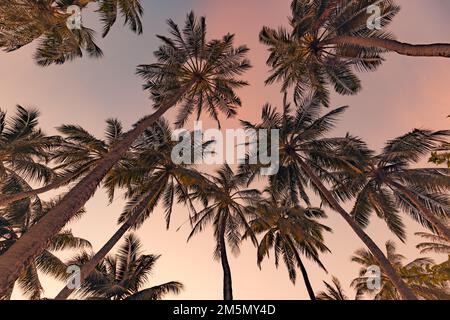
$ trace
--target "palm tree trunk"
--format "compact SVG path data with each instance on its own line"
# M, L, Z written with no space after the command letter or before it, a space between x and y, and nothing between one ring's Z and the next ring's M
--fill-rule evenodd
M439 218L419 201L415 195L407 188L400 184L393 181L388 181L389 185L398 190L410 200L418 210L420 210L428 221L436 228L440 235L447 239L450 243L450 231Z
M10 285L30 262L39 254L43 251L48 241L63 228L94 194L97 188L109 171L122 157L132 145L135 140L150 126L156 122L164 113L177 103L193 84L188 84L176 94L160 105L155 113L146 117L137 124L135 128L128 132L120 142L107 154L98 163L94 169L66 194L58 204L52 209L5 253L0 258L0 295L4 294Z
M129 229L135 225L153 195L149 195L151 196L146 197L141 201L138 204L134 209L134 213L122 225L100 250L86 263L81 267L80 274L80 284L82 284L86 279L94 270L98 264L102 261L118 242ZM55 300L66 300L75 289L69 289L66 285L55 298Z
M323 184L320 179L309 166L302 159L298 159L300 166L305 172L315 186L319 189L321 193L329 203L333 209L339 213L346 221L357 235L371 252L394 285L404 300L417 300L416 296L410 288L406 284L397 273L384 254L376 244L362 229L350 215L346 212L328 189Z
M6 206L12 203L26 198L35 196L61 187L71 180L75 176L74 175L62 178L51 183L43 187L15 194L9 195L4 195L0 196L0 207Z
M221 222L219 228L219 238L220 256L224 275L223 286L223 290L224 300L229 301L233 300L232 285L232 281L231 270L228 259L225 238L225 234L226 222L224 218L221 218Z
M316 300L316 297L310 281L309 278L309 276L305 267L298 252L294 249L293 250L295 253L296 259L301 271L309 296L311 300Z
M425 57L443 57L450 58L450 44L441 43L427 44L415 44L403 43L395 40L371 38L348 36L339 36L320 43L319 47L323 47L327 45L353 45L370 48L380 48L396 52L401 55Z

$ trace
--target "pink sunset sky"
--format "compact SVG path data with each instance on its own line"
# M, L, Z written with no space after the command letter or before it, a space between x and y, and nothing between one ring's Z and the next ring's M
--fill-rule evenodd
M263 103L280 104L282 97L277 86L265 87L264 80L269 73L266 65L267 51L258 41L258 35L263 25L275 27L286 24L291 0L145 0L144 35L136 36L118 24L106 39L98 40L106 56L101 60L92 60L87 58L60 66L41 68L32 62L33 45L12 53L0 53L0 107L12 113L16 104L35 107L41 111L41 125L48 134L56 133L54 128L62 124L78 124L97 136L102 137L106 118L118 117L127 127L152 110L147 93L141 90L142 81L134 74L137 64L153 62L152 53L159 44L154 34L166 34L165 20L170 17L182 25L186 13L192 9L199 15L206 15L209 38L219 37L229 32L236 34L236 44L248 44L251 50L250 57L253 67L244 77L251 85L239 92L244 104L238 118L257 121ZM350 97L332 95L333 106L351 105L333 134L340 135L350 132L365 139L376 151L388 140L416 128L449 129L450 119L446 118L450 113L450 61L442 58L411 58L388 53L385 64L376 72L361 74L363 89L359 95ZM222 272L220 264L212 259L214 247L212 230L207 230L186 244L189 226L185 225L179 232L175 231L187 218L186 208L178 207L174 211L172 230L166 231L163 211L158 209L138 232L147 253L162 254L150 284L176 280L185 283L185 291L175 298L188 299L220 299L222 295ZM308 299L301 277L295 286L290 283L284 264L276 271L273 260L265 260L260 271L256 264L256 251L252 244L244 242L240 255L231 259L235 298L240 299ZM450 42L450 0L397 0L403 9L390 28L400 41L415 43ZM323 289L322 280L330 281L332 274L339 278L351 297L354 292L348 288L351 280L357 276L359 266L350 262L350 256L363 245L353 234L350 229L334 212L329 211L326 223L335 231L325 239L333 253L322 256L329 273L325 273L312 263L306 262L315 291ZM91 241L95 249L100 248L117 228L116 222L125 202L120 196L110 205L104 193L100 190L87 205L87 214L79 221L70 226L74 233ZM407 246L398 242L399 252L412 259L420 256L415 246L419 240L412 234L422 229L419 225L406 218L409 236ZM397 240L375 216L368 232L382 248L388 239ZM44 277L45 296L54 297L63 284ZM95 15L86 13L85 24L100 31ZM238 119L224 121L224 128L238 126ZM15 298L21 297L16 290Z

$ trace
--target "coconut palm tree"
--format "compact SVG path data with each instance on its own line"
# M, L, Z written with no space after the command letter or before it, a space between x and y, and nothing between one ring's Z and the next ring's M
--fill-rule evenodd
M169 294L179 294L184 287L180 282L173 281L148 288L144 287L152 274L156 263L160 257L159 255L144 255L142 251L142 245L140 240L133 234L129 234L115 255L110 255L106 257L96 266L95 271L86 280L78 291L80 295L88 299L105 300L160 300ZM91 258L86 252L72 259L68 264L73 265L82 265Z
M189 106L195 106L199 115L205 109L213 118L218 119L218 113L222 112L228 117L233 116L241 103L235 92L239 88L246 86L246 82L236 79L251 67L246 57L248 50L245 46L234 48L234 36L229 34L218 40L207 41L205 18L197 19L192 12L187 18L183 32L173 21L169 21L172 38L159 36L163 44L156 53L157 63L140 66L137 72L146 79L145 88L151 92L157 112L144 118L116 144L77 185L72 188L57 206L0 258L0 294L6 291L10 284L25 265L43 250L46 242L59 231L76 212L93 196L98 185L112 168L126 153L136 139L168 110L177 105L182 105L179 120L186 119L186 111L191 110Z
M450 217L450 200L448 193L450 186L450 169L420 168L413 167L436 146L441 144L450 135L450 131L432 131L421 129L416 129L404 135L387 142L381 153L377 155L372 155L355 165L346 167L351 172L338 173L336 193L342 200L348 200L356 196L355 204L351 214L360 225L364 227L368 224L371 212L375 212L386 221L389 228L404 242L406 235L398 207L415 219L431 230L437 230L445 239L450 240L450 231L444 221Z
M44 290L43 289L38 272L51 276L58 280L66 280L68 276L67 271L67 267L54 253L70 249L85 249L91 247L90 243L86 240L74 236L70 230L65 230L60 232L48 242L45 250L33 260L17 278L16 283L26 297L35 300L41 299ZM37 197L34 199L27 199L16 202L0 210L0 255L4 254L21 237L28 232L29 228L35 224L56 204L57 200L52 200L47 202L43 202ZM9 184L20 190L23 187L21 182L10 180ZM14 282L2 299L10 299L14 286ZM79 211L79 216L83 213Z
M0 183L5 182L10 176L18 176L34 183L47 182L54 176L54 172L44 163L48 161L48 153L55 145L57 141L56 137L50 137L45 135L38 127L38 122L39 112L34 109L27 109L21 106L17 106L16 110L16 114L8 118L5 112L0 110Z
M119 166L112 170L105 182L111 201L113 200L115 191L118 187L127 187L126 197L128 201L119 219L120 227L101 249L88 261L83 264L80 273L80 281L82 282L94 271L96 267L114 247L127 231L132 228L136 229L144 223L159 204L163 204L168 229L170 225L173 206L176 200L187 204L189 209L196 211L189 199L189 189L193 184L200 186L206 182L202 175L192 166L188 164L175 164L172 159L172 150L178 142L172 140L172 131L166 120L160 119L140 137L133 147L133 158L124 166ZM193 159L202 155L204 150L210 143L191 144ZM67 299L74 290L66 286L55 298L59 300Z
M338 278L334 276L332 278L332 284L328 283L329 282L324 281L324 284L326 288L326 291L322 291L318 293L317 298L317 300L337 300L335 301L349 300L348 296L346 295Z
M54 171L47 164L50 159L50 154L59 144L60 139L55 136L46 136L38 127L39 112L33 109L17 106L16 114L7 119L6 113L0 110L0 185L7 186L9 179L18 180L24 180L26 184L30 183L35 184L48 183L57 177ZM18 200L34 195L34 193L26 194L22 197L15 197L16 189L9 190L3 186L3 193L0 197L0 206L4 206ZM27 185L25 193L29 191Z
M142 33L142 26L141 19L143 12L140 0L39 0L35 1L21 0L12 0L0 3L0 47L9 52L17 50L33 42L38 42L34 57L37 63L42 66L47 66L51 64L61 64L82 56L85 51L89 56L98 58L103 55L102 50L96 45L93 30L81 25L75 28L71 28L67 21L74 15L73 6L77 6L80 15L89 3L96 2L98 6L98 11L103 27L103 36L106 36L117 18L119 11L131 29L138 34Z
M294 99L299 100L304 93L311 90L317 92L325 105L329 105L329 86L332 85L337 93L346 95L356 94L361 88L361 82L353 71L373 71L383 63L383 53L392 51L402 55L419 56L433 56L450 57L450 44L438 44L414 45L396 41L386 28L401 8L392 0L364 0L360 1L346 0L293 0L291 7L290 30L281 27L276 30L268 27L263 28L260 34L260 39L262 43L269 47L270 55L266 63L272 68L271 74L265 83L269 84L278 81L282 82L283 92L294 86ZM379 19L370 19L373 15L373 8L379 9L380 13Z
M324 243L323 232L326 231L331 232L330 228L318 222L317 219L326 217L326 215L321 209L312 207L304 208L296 204L291 203L290 198L277 194L274 190L266 189L268 198L258 202L255 206L248 209L249 211L257 213L257 217L249 222L252 231L256 234L265 234L258 245L257 256L257 262L259 267L261 267L261 263L265 256L269 256L269 251L273 248L275 259L275 263L278 268L280 257L281 256L288 270L291 281L295 284L296 278L296 264L300 268L309 296L311 300L317 300L309 278L308 273L300 255L302 255L318 264L322 269L326 270L319 258L319 253L330 252Z
M14 192L10 192L0 197L0 206L5 206L15 201L34 196L63 187L72 182L78 181L90 172L91 168L97 164L114 146L115 143L122 137L123 131L121 123L115 119L108 119L106 122L105 139L100 139L95 137L85 129L76 125L63 125L57 129L63 137L52 137L55 141L51 149L46 150L46 155L49 161L58 164L52 169L54 173L51 180L47 184L42 187L34 189L30 188L23 192L18 193ZM127 155L119 162L118 166L126 166Z
M450 266L448 262L441 265L436 265L432 259L426 258L419 258L407 264L404 264L405 257L396 252L396 247L394 242L388 241L386 245L387 256L392 265L397 269L399 273L417 295L426 300L446 300L450 299L450 293L448 285L450 278L449 268ZM355 252L352 261L357 263L362 266L359 273L359 277L352 281L352 285L357 291L357 299L365 295L373 297L377 300L399 300L401 296L396 288L383 271L380 275L380 286L379 290L371 290L367 284L367 282L374 278L372 274L367 275L367 268L379 265L372 254L366 250L360 249Z
M269 182L275 189L290 195L294 203L301 199L309 206L310 201L306 191L307 187L313 188L321 197L323 202L339 214L374 255L382 267L405 299L415 299L416 297L399 276L386 257L373 240L368 236L357 222L340 204L338 200L325 184L337 182L332 172L345 170L361 159L365 159L370 152L358 140L347 137L341 138L329 138L325 135L332 129L339 116L345 111L346 107L337 108L321 116L321 100L317 93L303 97L296 109L292 110L285 96L282 112L278 112L268 104L262 109L262 122L256 125L243 120L244 129L256 129L279 130L279 147L280 167L277 173L269 178ZM241 168L242 174L250 177L250 181L258 175L263 164L252 165L248 164ZM336 152L337 147L345 148L346 152Z
M193 186L194 190L191 194L193 199L201 200L204 205L204 209L196 213L192 216L193 228L188 238L188 242L194 236L204 230L209 223L213 224L216 247L214 254L215 259L220 259L224 275L223 284L223 292L224 300L233 300L233 293L231 268L229 263L227 245L229 246L234 254L238 254L242 236L244 232L256 243L256 239L247 221L247 217L252 213L247 210L245 205L250 204L258 200L260 193L257 189L243 189L246 184L246 177L235 174L228 164L224 164L217 172L216 176L211 176L209 185Z
M450 255L450 243L448 240L441 236L434 234L423 232L419 232L414 234L422 238L426 242L422 242L417 245L416 248L419 249L422 254L431 252Z

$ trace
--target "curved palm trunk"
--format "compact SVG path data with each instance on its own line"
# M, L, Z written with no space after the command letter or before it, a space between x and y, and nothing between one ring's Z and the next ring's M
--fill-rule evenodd
M328 189L323 184L320 179L308 165L301 159L299 159L300 166L305 172L311 180L314 185L319 189L322 194L330 204L334 210L338 212L346 221L375 257L381 267L392 282L404 300L417 300L417 297L401 278L391 264L384 254L376 244L362 229L350 215L346 212Z
M96 267L107 255L130 228L135 225L148 203L149 199L152 198L152 194L151 196L145 198L138 204L134 210L135 211L127 220L115 233L95 255L86 263L81 267L80 274L80 284L82 284L86 279L94 270ZM75 289L69 289L66 285L55 298L55 300L66 300Z
M310 298L312 300L316 300L316 297L310 281L309 278L309 276L305 267L301 259L301 258L296 250L294 250L298 265L299 265L305 284L306 287Z
M4 195L0 196L0 207L2 206L6 206L12 203L20 200L38 195L56 189L60 188L72 179L74 175L53 182L43 187L15 194L9 195Z
M224 275L223 286L223 290L224 300L229 301L233 300L232 285L232 281L231 270L228 259L225 239L225 235L226 221L221 222L219 228L219 235L220 257Z
M429 44L414 44L404 43L394 40L370 38L347 36L339 36L325 41L324 41L318 46L321 47L332 44L337 45L341 44L348 45L354 45L371 48L380 48L395 52L399 54L408 56L431 57L443 57L450 58L450 44L439 43Z
M388 184L398 190L406 196L414 205L417 209L421 211L427 220L436 228L440 235L444 237L448 241L450 242L450 231L438 217L421 203L413 193L409 189L405 187L400 184L393 181L389 181Z
M150 126L156 122L164 113L178 102L178 101L191 86L191 83L160 106L156 112L140 121L133 130L129 131L121 141L107 154L98 163L94 169L66 194L58 204L51 210L4 254L0 258L0 295L4 294L10 285L30 262L39 254L43 251L48 241L63 228L94 194L98 186L109 171L122 157L132 145L135 140Z

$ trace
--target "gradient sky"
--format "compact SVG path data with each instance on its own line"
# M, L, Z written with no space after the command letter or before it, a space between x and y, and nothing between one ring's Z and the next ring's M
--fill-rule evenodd
M268 70L265 64L267 53L264 47L258 43L258 34L263 24L274 27L286 24L290 0L145 0L144 35L139 37L118 25L112 31L108 38L98 40L106 56L100 60L84 59L61 66L54 66L43 69L32 62L33 45L11 54L0 53L0 107L12 113L16 104L37 107L42 112L41 125L48 134L55 134L55 128L63 123L79 124L101 138L105 119L117 116L127 127L152 109L146 93L141 90L142 81L133 73L137 64L153 62L152 53L159 45L154 34L166 34L165 20L170 17L181 24L187 12L193 8L198 15L207 15L208 37L219 37L228 32L236 34L236 44L248 44L251 50L250 58L254 68L244 77L252 84L240 92L244 105L238 117L248 120L258 120L262 104L269 102L277 106L282 99L277 86L265 87L263 82ZM364 90L356 97L333 96L333 105L351 105L334 133L339 136L349 132L364 138L374 150L382 147L384 141L416 128L449 129L450 121L446 117L450 112L450 64L448 60L437 58L412 58L388 53L386 63L375 73L361 74ZM175 208L173 228L166 232L162 213L159 209L138 232L144 243L146 253L162 253L150 285L173 280L184 282L186 290L176 298L189 299L220 299L222 295L222 271L219 263L212 260L214 244L211 230L206 231L187 244L188 224L179 231L174 231L187 219L186 209ZM256 251L251 244L245 243L239 257L231 259L235 297L239 299L308 299L301 278L295 287L289 281L284 265L276 271L273 261L265 261L261 272L256 265ZM398 0L403 9L390 28L402 42L450 42L450 0ZM334 253L323 256L328 274L307 261L307 265L315 291L322 289L322 280L330 280L332 274L337 276L352 295L348 285L358 272L358 266L349 261L354 250L363 246L338 215L329 210L328 225L333 227L334 233L326 237L327 244ZM120 195L111 206L100 190L87 205L87 214L79 221L70 226L76 235L89 239L97 250L117 228L116 221L124 203ZM412 235L422 228L417 224L407 219L409 237L407 245L399 245L399 250L409 258L416 258L419 254L413 247L419 240ZM395 239L381 222L374 218L368 232L381 247L387 239ZM52 297L58 292L62 284L44 277L45 296ZM84 16L86 25L100 30L95 17ZM223 127L237 127L237 119L225 121ZM17 290L13 297L21 297Z

